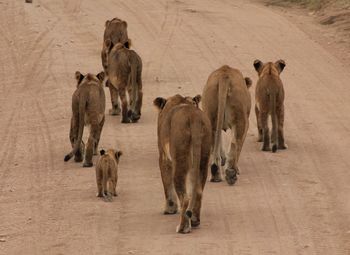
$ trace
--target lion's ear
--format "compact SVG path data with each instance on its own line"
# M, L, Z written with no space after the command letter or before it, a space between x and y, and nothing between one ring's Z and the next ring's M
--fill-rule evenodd
M115 156L118 162L119 162L119 160L121 156L122 155L123 155L122 151L116 151Z
M124 47L128 49L130 49L131 43L131 39L129 39L124 43Z
M193 96L193 100L197 105L201 102L202 96L198 94L198 96L197 94L194 98Z
M105 27L107 27L110 23L112 21L108 20L105 22Z
M102 70L101 72L97 74L97 78L101 81L99 82L103 82L103 81L105 77L105 74Z
M256 71L259 73L263 65L263 64L260 60L256 59L253 64Z
M275 65L279 72L280 73L283 71L286 65L285 61L283 60L279 60L275 62Z
M78 71L75 72L75 77L77 81L78 86L79 85L83 79L84 77L84 75L83 75Z
M167 100L161 97L156 97L158 98L154 99L153 104L160 110L162 110L164 107L167 101Z
M128 26L126 21L122 21L122 22L125 27L126 29L127 27Z
M252 84L252 80L248 77L245 77L245 81L247 88L250 88Z

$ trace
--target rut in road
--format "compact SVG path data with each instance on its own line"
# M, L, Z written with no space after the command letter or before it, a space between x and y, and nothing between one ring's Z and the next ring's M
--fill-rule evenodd
M263 6L242 0L232 1L193 0L189 1L139 0L126 2L107 0L103 1L79 0L51 1L35 0L32 5L19 1L2 1L0 13L0 73L2 78L0 101L0 138L3 145L0 149L0 238L6 240L0 244L0 254L165 254L301 254L350 254L350 214L349 135L350 117L346 114L350 109L349 75L339 61L282 16ZM224 183L207 183L204 191L201 226L188 235L179 235L175 233L179 215L162 216L163 193L159 170L156 136L156 112L152 104L153 99L159 96L166 97L178 93L191 96L201 93L208 76L214 70L225 64L239 69L253 80L252 99L257 78L252 62L257 58L266 61L284 59L287 65L282 75L286 93L285 136L289 149L275 154L261 152L257 141L255 114L250 114L250 125L239 163L241 173L235 186L230 187ZM138 124L121 125L119 117L107 115L100 146L105 148L116 147L124 152L119 168L118 196L111 204L96 199L95 171L71 162L64 164L62 158L70 148L68 136L71 112L71 95L75 88L74 71L97 73L102 69L100 61L104 22L116 16L128 21L128 32L134 47L143 59L144 106L142 118ZM108 110L110 100L106 98ZM224 134L225 142L229 134Z

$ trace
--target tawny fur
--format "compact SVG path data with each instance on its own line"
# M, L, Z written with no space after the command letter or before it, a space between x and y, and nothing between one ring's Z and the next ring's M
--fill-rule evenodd
M120 105L118 97L119 97L118 90L114 87L109 85L108 77L107 62L107 58L106 43L105 45L106 40L110 40L114 44L120 43L124 45L129 49L131 45L131 41L128 37L127 26L127 22L118 18L114 18L111 20L107 20L105 23L105 29L104 33L103 40L101 55L102 65L106 74L107 78L106 86L108 86L110 91L112 107L109 112L112 115L116 115L120 114Z
M99 141L105 119L105 96L102 84L104 77L104 72L99 73L97 76L91 74L83 75L77 71L75 75L77 82L77 87L72 96L72 114L70 132L70 139L73 150L65 156L64 160L67 161L75 155L75 162L81 162L83 155L83 145L82 138L85 124L90 126L90 132L85 152L85 158L83 166L86 167L90 167L93 165L92 160L93 154L96 154Z
M180 223L177 228L177 232L182 233L187 233L191 231L191 226L198 226L200 223L200 214L202 197L202 193L206 182L211 145L211 129L210 122L206 115L197 107L201 97L199 96L192 98L176 95L167 99L161 98L155 98L154 105L159 109L158 122L158 135L159 165L161 173L166 202L164 214L172 214L176 213L178 208L177 199L179 199L181 208L180 213ZM190 190L186 190L186 182L188 184Z
M223 130L231 129L232 136L231 140L230 149L228 153L228 159L226 163L225 177L229 185L235 184L237 177L238 172L239 174L238 162L249 124L249 116L251 108L251 98L248 89L252 83L249 77L244 78L240 71L225 65L213 72L209 77L206 85L203 91L203 98L202 102L204 111L211 121L213 140L212 161L211 170L212 174L211 181L218 182L222 180L220 166L225 166L226 156L222 146L221 134Z
M118 91L122 106L122 123L136 122L140 119L141 115L142 99L143 95L142 90L142 61L139 55L134 51L127 48L120 43L114 45L110 40L106 40L106 56L107 54L106 64L108 72L109 86L114 88ZM126 95L126 94L127 92L129 96L129 102Z
M118 166L120 157L123 152L111 149L110 149L106 152L101 149L101 156L98 161L95 168L96 172L97 193L97 197L104 197L112 195L117 197L116 188L118 180Z
M285 143L283 130L284 122L284 91L283 84L280 78L280 74L283 70L285 66L285 62L282 60L276 61L275 63L269 62L264 64L259 60L254 60L254 67L258 73L259 77L256 87L255 97L256 101L255 109L257 121L258 133L258 141L263 142L262 149L264 151L269 151L276 152L277 149L286 149L287 147ZM272 129L271 138L268 125L268 116L271 115ZM270 139L272 144L272 149L270 145Z

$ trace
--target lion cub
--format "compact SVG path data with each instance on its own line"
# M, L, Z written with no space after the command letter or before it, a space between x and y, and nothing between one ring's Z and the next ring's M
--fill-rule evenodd
M99 159L96 165L96 178L97 186L98 190L97 197L104 197L112 195L117 197L116 188L118 177L118 166L120 157L123 152L111 149L106 151L102 149L100 152L101 157ZM107 190L107 182L109 183Z
M256 99L255 111L257 120L258 134L259 136L258 141L263 143L262 150L276 152L278 148L279 150L287 149L287 145L285 143L283 127L284 127L284 97L285 97L283 85L280 75L286 66L285 60L279 60L274 63L270 62L264 63L259 60L255 60L253 65L258 74L259 78L257 82L255 95ZM268 124L268 116L271 116L272 128L271 137L270 134ZM270 142L273 144L271 149Z

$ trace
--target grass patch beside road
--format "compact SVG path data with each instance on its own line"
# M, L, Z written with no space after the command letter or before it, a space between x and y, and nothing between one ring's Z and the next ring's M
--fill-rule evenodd
M269 4L276 5L287 6L291 4L298 4L304 7L314 10L319 10L323 8L324 7L331 5L336 6L339 8L350 8L350 0L272 0L268 1Z

